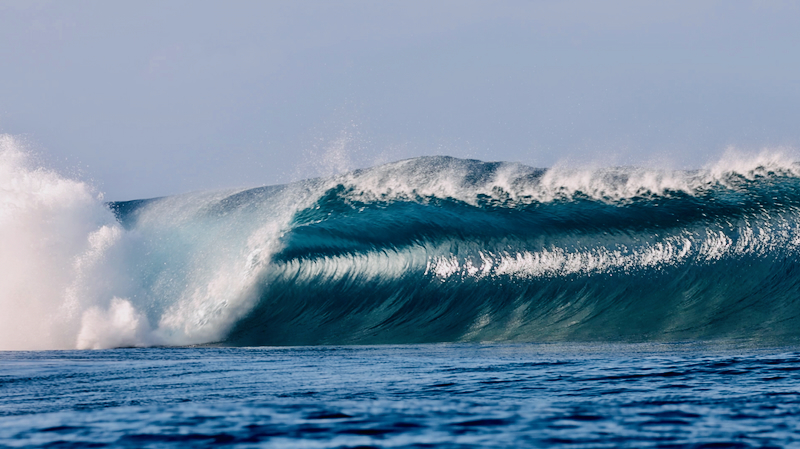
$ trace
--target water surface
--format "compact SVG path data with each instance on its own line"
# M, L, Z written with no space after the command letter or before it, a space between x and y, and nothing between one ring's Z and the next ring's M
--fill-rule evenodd
M321 448L376 447L800 447L800 352L795 348L759 348L691 343L653 344L596 344L502 345L471 344L242 348L163 348L78 351L0 352L0 445L8 447L155 447L221 445L240 447L304 447Z

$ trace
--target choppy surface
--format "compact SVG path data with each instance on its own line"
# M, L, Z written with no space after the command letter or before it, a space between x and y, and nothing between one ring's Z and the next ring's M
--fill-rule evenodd
M793 348L761 349L694 344L552 345L486 345L464 344L356 347L254 348L163 348L90 351L0 352L0 445L11 447L35 446L64 447L154 447L204 445L335 448L350 447L800 447L800 352Z

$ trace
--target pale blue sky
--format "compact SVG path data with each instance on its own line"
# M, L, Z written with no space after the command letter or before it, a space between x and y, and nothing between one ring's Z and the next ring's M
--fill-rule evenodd
M549 166L558 162L616 164L668 163L676 167L699 167L731 146L752 152L764 147L800 146L800 3L773 1L329 1L253 2L165 1L0 1L0 133L19 135L52 167L88 178L112 200L157 196L201 189L270 184L413 156L439 154Z

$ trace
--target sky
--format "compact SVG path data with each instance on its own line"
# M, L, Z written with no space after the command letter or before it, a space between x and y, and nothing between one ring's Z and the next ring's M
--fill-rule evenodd
M663 165L693 169L723 156L729 148L755 152L764 148L794 150L800 145L800 3L787 1L484 1L462 0L266 1L140 0L136 2L0 0L0 133L14 135L48 167L89 180L110 200L156 197L190 191L274 184L422 155L439 155L519 162L542 168L556 164Z

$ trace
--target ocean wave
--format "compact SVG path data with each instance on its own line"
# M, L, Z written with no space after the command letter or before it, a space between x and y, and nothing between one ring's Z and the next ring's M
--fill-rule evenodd
M205 344L254 345L348 344L484 341L628 341L710 339L786 340L800 336L798 252L800 245L800 166L777 152L726 159L705 169L686 171L625 167L590 169L537 169L514 163L423 157L286 185L193 194L105 204L89 186L32 165L13 138L4 136L0 153L3 186L0 213L4 275L0 303L3 319L0 346L5 349Z

